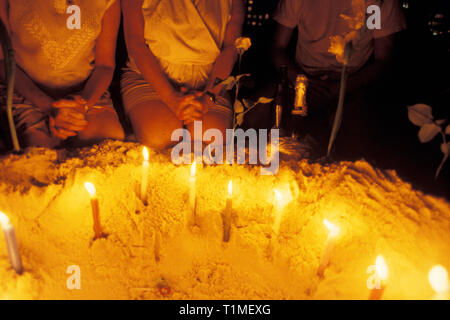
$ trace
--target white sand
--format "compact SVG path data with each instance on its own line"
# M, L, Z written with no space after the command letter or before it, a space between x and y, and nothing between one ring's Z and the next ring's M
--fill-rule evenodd
M8 214L16 230L25 272L19 277L10 266L3 236L0 236L0 298L7 299L304 299L368 299L367 267L373 264L377 255L382 253L389 267L389 278L384 297L388 299L427 299L434 296L426 275L433 265L441 264L450 270L450 204L444 200L423 194L399 179L395 173L377 170L364 161L326 166L299 161L292 157L283 163L277 176L261 176L258 167L223 165L199 169L197 177L198 213L195 227L189 218L188 201L189 166L174 166L167 155L150 152L149 205L145 207L138 197L142 158L142 146L130 143L109 142L100 146L72 151L54 151L36 148L30 149L20 156L12 155L2 158L0 164L0 210ZM294 181L298 184L299 194L285 207L278 240L274 240L270 251L271 236L273 188L279 188L286 197L295 187ZM341 231L323 280L315 274L328 232L322 222L324 218L340 226ZM87 180L96 186L100 202L102 226L109 237L93 241L93 225L89 196L83 186ZM233 179L235 216L229 244L222 243L222 213L225 206L228 179ZM81 269L81 290L68 290L66 268L77 264ZM164 296L159 288L162 282L170 287L170 293ZM155 261L155 251L159 251L160 261Z

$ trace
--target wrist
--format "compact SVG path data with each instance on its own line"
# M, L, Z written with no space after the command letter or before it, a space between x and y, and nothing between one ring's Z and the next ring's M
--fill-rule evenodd
M171 91L173 92L167 92L163 94L160 94L161 99L169 108L171 110L176 113L175 106L179 105L178 104L177 101L178 101L180 97L180 93L179 93L175 91Z
M35 103L38 108L43 112L49 115L51 115L53 107L52 108L53 100L49 98L43 98L41 99L40 99Z
M208 90L204 92L204 94L208 100L212 102L212 103L216 103L216 101L217 95L214 93Z

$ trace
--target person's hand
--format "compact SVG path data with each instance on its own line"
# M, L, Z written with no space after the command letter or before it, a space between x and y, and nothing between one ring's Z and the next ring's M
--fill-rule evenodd
M215 106L215 103L213 99L214 99L212 95L207 93L203 93L198 99L202 104L203 108L201 113L206 114L209 110Z
M202 111L204 107L198 99L198 95L194 93L189 93L175 92L168 103L169 108L173 111L179 120L189 123L197 120L201 120L203 115Z
M78 132L84 130L88 123L85 117L85 108L86 102L81 97L77 96L72 100L62 99L53 103L54 113L50 118L49 123L51 134L59 138L64 140L69 137L76 136Z
M191 91L190 93L195 95L197 97L196 99L201 105L201 109L199 110L201 113L202 118L209 110L215 106L215 103L212 97L212 94L204 91ZM200 119L187 119L186 121L185 119L185 124L188 124L194 121Z

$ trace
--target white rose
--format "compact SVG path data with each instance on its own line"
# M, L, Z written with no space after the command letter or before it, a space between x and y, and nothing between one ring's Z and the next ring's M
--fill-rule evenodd
M251 44L251 39L247 37L241 37L237 39L236 38L235 45L237 49L238 49L240 53L242 53L246 51L251 47L252 43Z

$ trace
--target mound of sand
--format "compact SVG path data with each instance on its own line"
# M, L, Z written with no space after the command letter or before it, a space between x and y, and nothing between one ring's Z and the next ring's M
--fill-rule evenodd
M142 146L134 143L108 142L91 148L72 150L29 149L22 155L9 155L0 160L0 210L6 213L15 227L25 272L19 277L10 266L4 240L0 235L0 298L7 299L345 299L367 299L369 292L366 283L368 278L367 267L373 265L377 255L383 254L389 268L389 278L384 297L388 299L427 299L434 295L427 278L428 271L435 263L450 267L450 204L444 200L413 190L409 184L400 180L395 172L378 170L366 162L346 162L330 165L310 164L293 156L283 158L279 173L275 176L261 176L258 167L237 165L205 166L197 171L198 212L195 221L189 218L188 194L190 167L171 164L169 155L150 152L149 203L146 207L138 197L141 176ZM316 275L321 253L328 234L323 224L324 217L342 229L323 279ZM108 237L93 241L92 218L89 195L83 187L87 180L96 186L100 204L102 225ZM227 185L233 179L234 213L230 243L222 243L222 213L225 206ZM274 188L280 190L287 200L278 238L272 240L273 206ZM67 289L67 267L78 265L81 271L81 290Z

